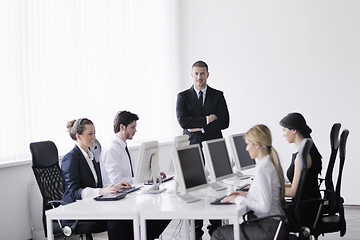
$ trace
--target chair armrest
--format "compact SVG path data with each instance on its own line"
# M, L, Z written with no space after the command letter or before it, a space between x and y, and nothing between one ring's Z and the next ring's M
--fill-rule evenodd
M248 223L259 221L266 219L275 218L279 218L279 221L283 221L288 217L281 215L272 215L268 216L259 218L254 218L244 221L243 223L247 224Z

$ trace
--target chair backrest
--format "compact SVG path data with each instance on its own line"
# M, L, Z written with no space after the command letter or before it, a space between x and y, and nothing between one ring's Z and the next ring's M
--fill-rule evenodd
M307 138L305 138L301 143L299 147L298 155L300 160L301 172L300 178L296 193L293 201L295 205L295 207L298 207L300 203L303 190L305 182L306 175L308 170L308 158L310 149L313 143L311 139Z
M303 238L303 227L301 215L301 207L302 193L304 188L305 182L306 177L308 169L308 158L310 149L313 143L311 139L309 138L305 138L301 143L299 149L298 154L300 161L301 173L300 178L296 192L295 196L291 204L291 207L287 209L287 214L291 225L295 227L297 232L301 235L301 238Z
M42 142L35 142L30 144L30 148L32 156L32 167L34 174L42 195L46 209L49 208L48 201L53 200L61 200L62 198L65 186L62 173L59 164L58 151L55 144L50 141L46 141Z
M100 143L96 138L94 141L94 146L90 148L91 152L93 153L96 161L99 162L100 160L100 156L102 148Z
M339 132L341 127L341 123L334 123L332 127L330 133L330 140L331 152L327 169L325 177L325 182L326 190L332 192L334 191L333 176L333 171L337 154L339 145Z
M337 198L340 198L341 196L341 184L343 169L345 161L346 153L346 147L347 139L349 134L349 130L345 129L341 134L340 139L340 144L339 149L340 155L339 172L337 180L336 188L336 192Z
M45 211L51 208L49 201L54 200L61 200L65 189L65 185L62 173L59 164L58 151L55 144L50 141L44 141L42 142L35 142L30 144L30 149L32 156L32 168L38 185L43 199L43 223L46 237L46 224Z
M349 134L349 130L345 129L342 133L340 137L340 145L339 147L340 157L339 172L336 187L336 193L337 211L339 212L340 220L340 236L343 237L346 233L346 224L344 210L343 206L344 200L341 196L341 184L343 169L345 161L346 153L346 147L347 139Z

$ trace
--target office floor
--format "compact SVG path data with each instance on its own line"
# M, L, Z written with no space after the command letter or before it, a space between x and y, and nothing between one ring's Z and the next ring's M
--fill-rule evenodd
M345 206L345 213L347 225L347 231L346 235L342 238L340 238L339 233L335 233L327 234L324 236L319 236L319 240L323 239L326 240L333 240L337 239L352 240L359 239L360 233L360 206ZM182 240L186 239L185 236L185 230L183 226L183 222L179 220L173 220L165 230L162 235L162 240ZM99 234L93 234L94 240L108 240L106 232ZM204 223L204 233L203 240L209 240L210 238L206 230L207 220ZM78 239L78 237L74 236L66 239ZM55 238L58 240L64 238Z

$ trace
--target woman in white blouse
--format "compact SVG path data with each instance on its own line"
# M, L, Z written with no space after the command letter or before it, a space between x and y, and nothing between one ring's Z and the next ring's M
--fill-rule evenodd
M272 139L270 130L264 125L256 125L249 130L244 137L247 145L246 149L252 158L257 160L254 179L248 192L240 191L236 191L221 201L239 204L246 207L248 211L253 211L255 216L259 218L274 215L279 215L286 216L283 209L284 203L284 191L285 191L283 171L276 151L272 146ZM268 218L260 221L240 225L240 239L273 239L280 220L272 218ZM217 229L212 235L212 239L234 239L233 230L233 225L226 225ZM287 224L283 224L279 233L278 239L288 239Z

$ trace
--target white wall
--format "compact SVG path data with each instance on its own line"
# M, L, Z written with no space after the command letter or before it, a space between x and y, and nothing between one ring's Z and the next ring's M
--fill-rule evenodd
M34 178L30 164L21 165L10 167L0 168L1 195L0 206L0 239L31 239L30 207L30 200L28 188L30 183L34 180ZM42 205L42 202L38 203Z
M224 91L230 113L230 127L224 132L225 136L245 131L253 125L259 123L266 123L273 132L273 144L277 149L283 162L283 167L287 169L294 146L288 144L282 137L282 130L278 123L281 118L290 112L297 111L302 113L313 130L313 138L324 158L323 165L323 175L325 175L330 150L329 141L329 132L333 122L341 122L344 128L350 129L347 151L347 158L344 169L342 190L346 204L360 204L360 194L353 190L353 182L360 167L356 157L356 145L360 127L360 117L355 104L359 101L358 92L360 88L360 50L359 46L360 38L360 1L343 1L331 0L309 1L248 1L230 0L226 1L208 0L183 0L181 4L181 47L182 79L186 79L183 84L184 89L191 85L190 71L192 63L201 58L209 64L210 77L208 81L209 85Z

